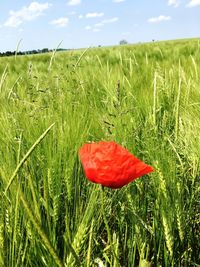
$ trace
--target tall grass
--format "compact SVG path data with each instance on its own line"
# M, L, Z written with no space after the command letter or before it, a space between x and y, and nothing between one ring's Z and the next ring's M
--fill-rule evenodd
M125 267L144 266L199 266L200 214L200 89L200 67L199 62L200 52L199 39L126 46L73 51L31 56L19 56L0 59L0 202L0 266L12 267L23 266L120 266ZM99 185L89 183L85 178L78 156L77 151L83 143L97 140L113 140L121 144L138 157L154 167L154 172L118 190L105 189L102 206L102 193Z

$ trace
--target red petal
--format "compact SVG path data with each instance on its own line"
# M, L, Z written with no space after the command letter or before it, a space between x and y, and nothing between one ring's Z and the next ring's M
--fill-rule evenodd
M134 156L127 150L114 142L108 142L100 141L99 143L95 143L85 144L79 151L80 158L87 178L92 182L101 184L108 187L115 188L119 188L127 184L132 181L141 176L149 173L153 171L152 167L146 164Z

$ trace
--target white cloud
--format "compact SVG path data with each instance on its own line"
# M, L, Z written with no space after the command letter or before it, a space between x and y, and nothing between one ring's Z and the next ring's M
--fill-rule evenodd
M43 3L41 4L37 2L31 2L29 6L25 6L20 9L21 10L16 11L12 11L12 9L9 13L9 16L5 23L4 22L4 26L13 27L17 27L21 25L24 21L29 21L33 20L39 16L43 15L43 11L47 10L51 5L52 4L47 3Z
M69 0L67 4L71 6L73 6L81 4L81 0L70 0L70 2Z
M112 17L114 18L102 20L100 23L97 23L93 26L96 28L102 27L106 24L117 22L119 19L118 17Z
M172 19L170 18L172 17L168 16L161 15L157 17L153 17L149 19L148 20L149 23L156 23L164 21L168 21Z
M50 24L54 25L58 27L66 27L68 25L69 19L66 17L63 17L59 18L50 22Z
M187 5L187 7L192 7L199 6L200 4L200 0L191 0Z
M104 23L96 23L94 26L98 28L99 27L105 26L104 25Z
M102 20L100 23L97 23L92 26L86 26L85 29L88 30L92 30L94 32L99 32L101 27L105 26L105 24L113 23L119 20L119 18L117 17L112 17L114 18Z
M104 24L117 22L119 19L118 17L112 17L114 18L103 20L102 23Z
M180 1L178 0L168 0L168 5L171 6L178 7L180 3Z
M88 25L88 26L85 27L86 30L91 30L92 28L92 27Z
M100 12L102 13L92 12L94 13L88 13L84 16L87 18L93 18L100 17L104 16L104 13Z
M89 26L89 25L85 27L85 30L89 30L95 32L99 32L100 30L101 29L94 27L96 26Z
M113 0L114 3L118 3L123 2L126 0Z
M77 17L80 19L82 19L84 16L82 14Z

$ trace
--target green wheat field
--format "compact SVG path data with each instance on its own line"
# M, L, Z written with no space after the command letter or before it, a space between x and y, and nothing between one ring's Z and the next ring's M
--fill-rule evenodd
M78 50L31 55L0 58L0 267L52 267L57 266L140 267L167 266L181 267L200 266L200 39L181 40ZM125 147L136 156L154 168L154 172L141 178L118 190L105 188L103 200L100 185L90 183L85 177L78 155L79 148L85 143L99 140L114 141Z

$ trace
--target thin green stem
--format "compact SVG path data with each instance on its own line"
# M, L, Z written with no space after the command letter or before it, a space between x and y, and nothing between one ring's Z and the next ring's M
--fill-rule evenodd
M5 196L8 190L15 178L21 168L25 162L34 150L40 143L48 133L54 125L56 123L54 123L50 125L45 131L36 141L28 151L22 159L17 166L10 179L8 183L4 192L4 194Z
M107 233L108 237L108 242L110 245L112 253L116 261L118 262L118 258L116 254L114 249L112 240L111 233L108 222L105 212L105 193L104 188L105 187L101 186L101 210L103 218Z

